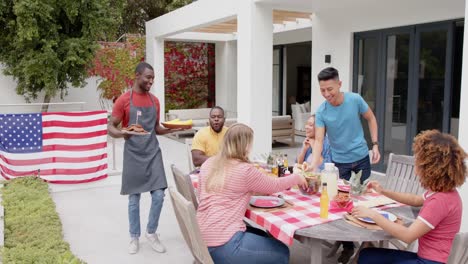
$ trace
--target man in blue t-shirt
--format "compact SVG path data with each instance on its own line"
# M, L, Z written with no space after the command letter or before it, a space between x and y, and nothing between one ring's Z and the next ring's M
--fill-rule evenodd
M317 169L324 138L326 130L331 149L333 162L339 170L340 177L349 180L351 175L351 171L358 172L362 170L361 182L365 181L370 175L371 170L367 143L364 137L363 129L360 118L361 115L367 120L372 140L372 164L377 163L380 159L380 154L378 146L378 130L376 118L372 111L364 100L359 94L348 92L340 92L341 84L337 70L331 67L321 71L318 75L318 79L322 96L327 100L321 104L316 112L316 138L313 150L312 166Z
M370 177L371 169L368 146L364 136L360 116L367 120L372 141L372 163L378 163L380 159L380 154L378 146L378 131L377 122L374 114L367 104L359 94L348 92L341 92L340 89L342 84L339 79L339 75L336 69L331 67L323 69L318 75L318 78L321 94L327 100L321 104L316 112L316 124L315 141L313 149L312 165L313 169L318 168L320 160L325 133L327 133L332 155L332 159L339 171L340 177L349 180L351 175L351 171L358 172L362 170L361 183ZM343 253L338 260L339 262L346 263L352 255L354 251L354 246L352 242L343 242Z

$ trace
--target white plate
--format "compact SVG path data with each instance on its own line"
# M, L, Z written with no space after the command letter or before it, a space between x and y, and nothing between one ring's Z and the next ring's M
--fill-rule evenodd
M148 135L151 133L147 132L137 132L133 131L121 130L121 131L126 134L137 135L141 135L139 136L144 135Z
M250 205L254 207L263 208L273 208L283 206L285 202L285 200L281 198L272 196L252 196L250 200ZM270 201L275 204L258 204L258 201L266 201L266 203Z
M378 210L377 212L378 212L383 216L389 220L393 222L395 222L397 219L397 217L392 213L385 211ZM371 218L365 217L367 218L357 218L360 220L367 223L374 224L375 224L375 220L374 222Z

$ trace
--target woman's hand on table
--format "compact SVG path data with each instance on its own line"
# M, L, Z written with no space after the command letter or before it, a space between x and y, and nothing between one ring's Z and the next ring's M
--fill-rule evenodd
M374 210L363 206L357 206L352 209L351 214L353 217L360 218L364 218L368 217L374 220L375 220L375 216L379 214Z
M382 194L383 190L384 190L380 184L379 182L374 180L375 181L369 181L367 184L367 191L369 191L373 190L380 194Z
M304 176L297 174L296 174L300 179L300 183L298 183L299 187L303 189L307 189L308 187L308 183Z

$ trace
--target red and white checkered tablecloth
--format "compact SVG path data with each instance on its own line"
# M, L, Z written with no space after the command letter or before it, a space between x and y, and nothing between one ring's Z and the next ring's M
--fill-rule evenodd
M282 210L274 210L270 211L254 210L247 209L245 216L268 231L272 236L281 241L287 245L292 245L294 234L296 230L336 220L341 219L346 212L329 212L328 219L324 219L320 218L320 195L302 195L299 190L295 190L291 189L290 191L285 191L274 194L275 196L280 195L287 201L293 204L292 207ZM382 195L375 193L369 193L355 198L361 201L368 201L383 197ZM198 189L198 175L190 175L194 187ZM399 202L381 207L382 209L403 206Z

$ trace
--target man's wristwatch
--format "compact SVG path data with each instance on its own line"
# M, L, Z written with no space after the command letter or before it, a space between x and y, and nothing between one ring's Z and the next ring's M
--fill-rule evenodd
M372 142L373 147L375 145L379 146L378 145L380 144L376 141Z

